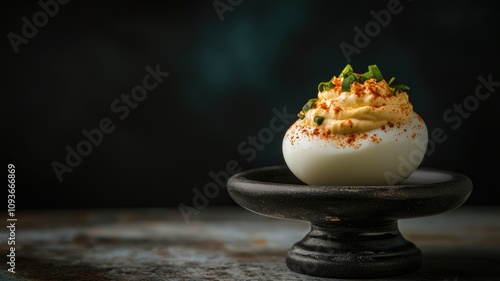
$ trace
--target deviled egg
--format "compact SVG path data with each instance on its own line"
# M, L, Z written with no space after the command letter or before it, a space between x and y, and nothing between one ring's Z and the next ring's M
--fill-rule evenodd
M310 185L392 185L400 183L412 174L422 163L428 145L428 134L426 124L419 114L414 111L407 92L410 88L403 84L395 85L393 77L387 82L376 65L369 65L367 72L356 74L349 63L338 76L334 76L330 81L319 83L317 96L308 100L298 114L298 118L286 131L282 144L283 157L291 172L304 183Z

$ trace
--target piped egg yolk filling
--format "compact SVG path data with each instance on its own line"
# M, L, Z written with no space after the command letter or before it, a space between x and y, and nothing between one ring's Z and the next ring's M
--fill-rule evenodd
M318 97L309 101L309 106L301 110L298 117L302 117L302 125L316 127L335 134L345 134L360 133L395 123L405 122L410 119L413 111L413 107L406 92L391 87L385 80L377 81L371 78L361 83L355 81L350 86L350 91L342 91L342 81L349 78L333 77L331 81L333 88L318 92Z

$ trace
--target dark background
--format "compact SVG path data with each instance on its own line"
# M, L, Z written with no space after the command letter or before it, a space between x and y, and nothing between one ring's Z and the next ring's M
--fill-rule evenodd
M228 162L235 161L243 169L283 163L280 141L286 129L266 137L267 142L253 155L238 152L238 147L250 148L245 142L269 127L275 109L295 114L306 101L317 94L317 84L337 74L347 63L338 44L345 42L354 46L355 27L363 28L374 19L370 12L386 9L388 1L257 1L243 0L220 18L212 1L70 1L58 10L27 44L20 44L17 55L8 39L9 32L22 36L23 16L30 21L41 8L37 1L10 1L3 7L3 91L4 95L3 166L12 163L16 165L18 209L109 207L175 207L182 203L192 206L193 188L200 190L213 180L209 173L224 171ZM429 131L441 130L447 139L436 145L424 160L423 165L457 171L468 175L474 181L474 190L466 204L483 205L499 205L500 190L493 182L499 167L499 146L495 136L499 128L498 107L500 87L486 99L475 103L474 95L479 75L500 82L499 59L500 23L496 6L490 1L402 1L402 9L359 53L351 56L354 69L363 72L368 64L377 64L384 74L411 86L410 97L415 109L426 121ZM115 127L88 156L59 182L51 165L55 161L65 165L66 145L75 148L85 137L81 131L96 129L103 118L109 118ZM171 74L121 121L111 109L112 102L142 83L146 65ZM453 122L447 121L442 115L466 100L473 109ZM218 195L210 199L210 206L235 204L222 188Z

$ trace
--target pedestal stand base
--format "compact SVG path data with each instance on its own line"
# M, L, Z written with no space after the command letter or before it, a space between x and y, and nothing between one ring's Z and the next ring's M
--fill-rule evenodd
M349 223L341 222L325 224L312 224L310 232L300 241L293 246L286 256L286 263L289 269L298 273L320 277L351 278L377 278L407 274L417 270L421 264L422 256L420 250L412 243L406 240L399 231L397 221L381 221L375 222L359 221Z

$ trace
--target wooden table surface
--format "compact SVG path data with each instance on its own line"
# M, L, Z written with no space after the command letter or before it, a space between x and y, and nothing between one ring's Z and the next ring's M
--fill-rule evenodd
M252 213L238 206L222 207L209 206L197 215L192 215L190 224L186 224L177 208L169 209L42 210L18 212L15 233L15 273L8 272L10 266L6 263L10 250L8 243L9 229L3 226L1 230L0 250L3 258L0 280L46 281L69 280L73 281L86 280L94 281L107 280L128 281L181 280L336 280L306 276L290 271L285 265L285 256L288 249L309 231L309 222L284 220L265 217ZM404 236L423 251L423 266L415 273L383 280L437 280L442 281L489 280L500 280L500 207L481 207L463 206L457 209L438 215L420 218L400 220L400 229Z

